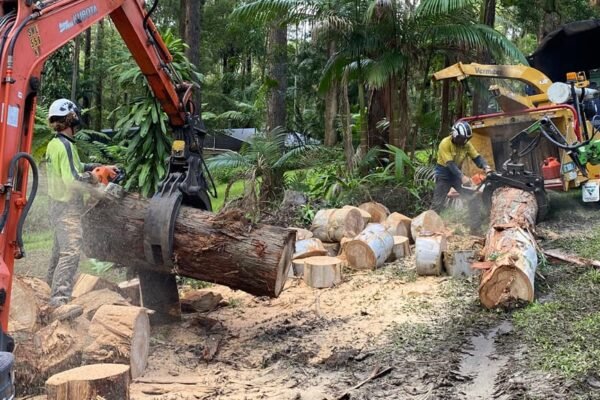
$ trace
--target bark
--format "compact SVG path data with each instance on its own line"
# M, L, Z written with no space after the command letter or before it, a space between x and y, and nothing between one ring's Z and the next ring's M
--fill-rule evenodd
M343 109L343 144L347 170L352 172L354 169L354 153L352 129L352 120L348 88L349 83L347 74L346 73L342 81L342 99Z
M479 86L475 86L473 95L472 114L477 115L484 114L487 109L487 101L486 103L487 96L486 89ZM484 0L481 11L480 22L485 25L489 26L493 29L495 24L496 10L496 6L497 0ZM490 52L484 49L480 55L481 63L486 64L492 64L492 58Z
M416 271L418 275L422 276L441 275L442 271L442 256L447 247L447 241L445 235L441 234L427 232L418 237L415 242L415 249Z
M325 146L332 147L336 145L337 141L336 120L338 109L338 81L332 80L325 96L325 125L324 142ZM328 46L328 55L330 59L335 53L335 42L331 41Z
M402 149L406 149L406 145L411 129L412 121L410 111L410 102L408 94L409 90L408 79L408 70L405 70L400 80L398 93L399 101L399 120L400 124L399 131L400 136L397 147Z
M83 350L83 361L87 364L111 363L129 365L132 379L134 379L142 375L146 367L149 353L150 335L150 324L146 309L140 307L104 305L96 312L89 327L88 333L93 342Z
M490 220L490 228L487 234L484 252L486 263L491 266L483 273L479 288L479 295L481 302L486 308L509 307L520 301L532 302L534 298L534 279L538 260L537 255L537 246L532 232L535 227L537 211L537 204L534 194L514 188L500 188L493 193Z
M390 122L389 135L389 143L394 146L402 148L402 128L401 103L398 91L398 79L397 75L393 75L388 82L388 91L390 107L389 122Z
M99 399L110 400L129 400L130 396L129 387L131 379L128 366L119 364L96 364L77 368L54 375L47 381L46 386L48 400L95 400Z
M171 273L208 282L224 285L259 296L277 297L283 288L294 248L295 233L287 229L268 225L253 225L246 219L241 211L233 210L216 215L202 210L182 206L175 224L174 241L174 267L170 270L149 266L144 257L143 244L144 219L146 215L149 201L136 195L128 194L123 199L117 200L106 198L102 200L83 215L82 222L85 252L87 256L102 260L122 263L126 261L128 265L141 271L150 269L159 272Z
M441 139L448 135L449 127L450 129L451 120L449 104L450 102L450 79L442 80L441 112L440 130L437 136ZM446 56L444 66L445 68L450 66L450 60Z
M189 46L186 50L186 54L191 63L200 68L201 57L200 50L201 31L203 8L206 0L180 0L180 35ZM193 97L194 102L199 115L201 115L202 99L201 88L196 88Z
M368 121L368 139L370 146L377 146L382 147L388 142L387 135L387 131L382 132L377 128L377 124L385 118L386 118L385 97L385 91L381 89L372 89L369 96L367 117Z
M274 24L269 31L268 50L267 48L269 69L268 74L272 86L268 93L267 108L267 131L269 132L278 127L286 128L286 121L287 117L286 108L287 74L287 27Z
M358 82L358 88L359 104L361 120L360 133L360 145L359 149L362 157L366 154L369 149L369 133L368 118L366 113L364 84L362 82Z

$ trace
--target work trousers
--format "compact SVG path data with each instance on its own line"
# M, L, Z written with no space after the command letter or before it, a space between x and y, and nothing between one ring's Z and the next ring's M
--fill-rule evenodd
M448 193L453 187L459 194L468 207L469 215L468 224L473 234L474 233L479 233L483 219L481 212L481 197L470 191L463 188L461 180L458 178L453 178L449 179L440 175L436 176L436 182L432 204L432 209L438 213L444 209Z
M70 302L75 277L79 266L80 256L82 245L82 233L80 220L81 214L81 207L78 202L61 202L50 200L50 220L51 224L54 229L54 243L47 277L47 281L51 288L51 294L50 305L56 307Z

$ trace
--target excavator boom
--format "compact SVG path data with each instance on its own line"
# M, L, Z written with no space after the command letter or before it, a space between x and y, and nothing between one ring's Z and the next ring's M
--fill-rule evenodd
M23 256L21 233L24 218L33 198L27 199L26 191L29 166L37 174L33 159L28 155L31 151L36 103L44 62L53 53L103 18L110 17L168 117L177 143L177 151L169 161L169 175L161 188L165 191L167 186L175 191L186 202L197 207L210 208L203 176L202 145L203 130L198 116L194 115L195 108L191 100L193 85L180 79L170 65L172 58L150 17L157 4L156 0L150 9L146 9L146 0L0 0L0 320L2 331L0 338L0 351L11 351L11 340L3 334L7 331L14 260ZM151 246L153 235L159 242L164 239L160 232L149 232ZM162 249L163 255L169 256L168 249ZM169 222L158 218L158 224ZM164 206L159 196L158 207Z

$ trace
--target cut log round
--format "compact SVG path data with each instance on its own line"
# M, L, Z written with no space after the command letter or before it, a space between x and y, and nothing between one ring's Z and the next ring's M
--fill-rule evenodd
M122 282L118 284L119 290L125 299L132 305L137 306L141 306L140 280L137 278L131 280Z
M293 227L288 228L295 231L296 231L296 241L299 241L312 238L313 237L313 233L309 230L303 228Z
M394 242L393 237L382 224L375 224L371 223L358 235L352 240L346 243L344 247L344 254L348 263L351 268L360 269L374 269L384 264L391 254Z
M88 364L103 363L117 363L126 364L131 367L131 375L134 379L142 375L147 364L149 350L150 328L149 320L146 309L132 306L108 306L100 307L92 320L88 332L93 342L83 350L83 361Z
M174 265L172 269L157 267L159 272L175 274L204 281L223 285L255 295L277 297L283 289L294 250L295 232L285 228L251 223L240 210L230 210L219 214L215 214L197 209L182 207L175 223L174 242ZM127 264L142 271L155 268L148 265L144 255L143 242L144 222L149 202L137 195L129 194L122 199L104 198L82 216L84 249L87 256L106 261L121 262L127 259Z
M293 256L293 260L298 260L304 258L316 256L322 256L327 255L327 251L320 240L316 238L312 238L303 240L296 241L295 246L295 252Z
M424 232L435 233L443 233L445 228L444 222L441 218L434 210L429 210L422 213L411 221L411 235L414 241Z
M77 304L82 306L84 311L83 312L84 317L91 321L99 308L105 305L114 305L129 306L130 304L119 294L108 289L103 289L87 293L77 298L72 300L72 304Z
M193 313L198 312L203 313L212 311L216 309L223 298L221 294L206 290L193 290L185 293L181 298L182 312L189 312Z
M304 269L303 281L309 286L315 288L329 288L342 282L342 261L336 257L318 256L303 259Z
M412 242L411 225L412 219L400 213L395 212L390 214L386 220L385 224L394 236L403 236L407 237ZM394 230L396 230L397 234L393 234ZM400 228L399 225L403 225L403 228Z
M361 213L357 210L353 208L347 208L345 209L328 209L318 211L313 221L311 228L314 236L324 242L338 242L345 237L355 237L364 227L364 222Z
M534 238L531 233L535 227L536 217L538 211L535 196L531 193L512 188L500 188L493 193L492 200L490 227L486 239L486 245L484 251L486 261L490 262L491 267L482 274L479 290L480 302L487 308L494 308L500 306L511 306L518 300L529 302L534 300L534 285L535 273L538 261L537 254L537 246Z
M435 275L441 275L443 263L443 253L447 247L446 237L441 234L420 234L422 235L417 237L415 246L416 268L417 274L422 276Z
M81 273L78 277L74 286L72 294L72 297L75 298L79 297L85 294L96 290L107 289L118 292L118 285L105 279L99 277L94 275L87 274Z
M324 242L323 245L326 251L326 255L330 257L335 257L339 255L341 246L340 243L332 243Z
M42 319L42 311L46 309L50 294L50 288L47 283L39 279L31 277L20 277L16 276L13 280L11 295L11 306L9 316L9 320L8 331L13 333L18 331L33 332L37 331L41 327Z
M293 267L292 265L293 272L293 276L298 277L303 277L304 271L304 259L301 259L293 261Z
M118 364L96 364L85 366L62 372L51 377L46 383L46 388L48 400L95 400L99 399L110 400L127 400L131 397L129 391L130 379L129 366Z
M16 344L14 353L17 361L15 365L15 379L17 392L22 395L35 393L51 375L81 365L82 350L86 343L88 322L85 318L80 317L74 321L64 322L56 321L34 333L21 331L14 334Z
M379 203L375 202L368 202L360 205L359 208L369 213L371 217L371 223L384 223L390 213L389 209L383 205Z
M401 259L410 255L411 251L408 237L402 236L393 236L394 242L391 257L395 260Z
M359 208L354 206L347 205L341 208L344 209L348 209L346 208L354 209L358 210L360 212L363 219L364 223L365 226L371 222L371 214L365 210Z

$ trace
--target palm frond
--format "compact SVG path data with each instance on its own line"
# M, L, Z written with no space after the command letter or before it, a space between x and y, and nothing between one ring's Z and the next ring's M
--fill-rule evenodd
M318 8L313 1L299 0L256 0L243 5L235 9L232 14L233 18L264 24L277 20L282 23L293 23L308 19L316 15Z
M241 154L233 151L227 151L227 152L220 154L208 159L207 162L208 167L212 169L235 168L248 167L249 165L248 159Z
M407 62L407 58L398 51L387 51L383 56L371 63L369 63L366 72L366 80L369 85L376 88L380 88L384 86L394 74L400 72Z
M458 10L463 9L474 6L474 0L422 0L417 9L417 14L424 16L436 16L449 14Z

